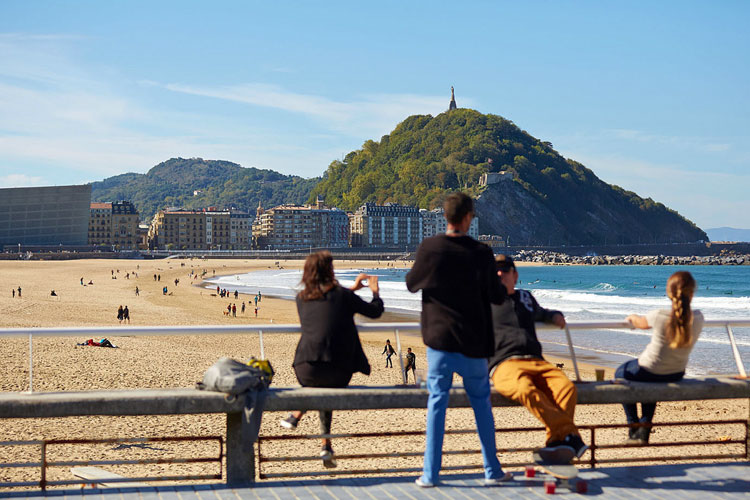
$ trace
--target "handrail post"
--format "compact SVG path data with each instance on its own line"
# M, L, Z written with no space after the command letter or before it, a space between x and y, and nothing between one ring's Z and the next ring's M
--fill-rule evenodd
M581 380L577 363L577 361L568 325L566 324L564 329L566 334L569 349L572 362L573 362L576 379L579 383Z
M725 326L730 342L734 357L740 376L746 379L747 374L743 363L730 325L727 323Z
M399 362L400 372L403 384L406 385L407 381L406 381L404 368L402 354L402 349L400 340L399 329L395 327L394 331L397 344Z
M33 334L29 333L29 383L28 394L33 393L33 344L32 340Z
M263 332L264 331L260 330L258 331L259 335L260 353L260 359L267 359L265 358L264 349Z

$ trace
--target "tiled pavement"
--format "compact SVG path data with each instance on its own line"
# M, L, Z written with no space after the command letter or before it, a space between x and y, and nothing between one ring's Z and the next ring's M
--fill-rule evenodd
M40 492L0 492L0 496L24 498L59 497L72 497L102 500L222 500L226 499L291 500L363 500L404 499L411 500L432 499L501 499L546 498L544 478L525 479L522 472L514 472L514 480L497 487L482 487L480 475L458 475L446 477L440 487L429 489L418 488L413 482L414 478L358 478L284 481L264 481L252 486L231 488L223 484L132 489L97 489L51 490L44 494ZM587 496L621 499L656 500L707 500L721 498L750 498L750 462L714 464L689 464L599 468L595 470L582 469L579 477L587 481L588 488ZM558 486L556 494L567 496L578 495Z

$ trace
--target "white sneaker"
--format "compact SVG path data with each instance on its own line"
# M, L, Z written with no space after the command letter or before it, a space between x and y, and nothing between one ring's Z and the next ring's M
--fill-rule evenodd
M422 488L431 488L435 486L434 483L429 482L425 480L424 481L421 477L417 479L416 478L415 483L416 485Z
M503 476L499 478L484 478L484 486L497 486L502 483L510 481L513 477L512 472L505 472Z
M335 459L333 450L329 447L325 447L320 451L320 456L323 462L323 465L327 468L337 468L337 463Z

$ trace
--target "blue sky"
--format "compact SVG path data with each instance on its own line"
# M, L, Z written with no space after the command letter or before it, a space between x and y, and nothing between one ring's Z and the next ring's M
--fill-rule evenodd
M387 133L410 114L438 114L446 109L453 84L458 105L506 117L534 136L551 142L560 153L583 163L604 180L667 204L705 229L719 226L750 227L750 106L749 101L750 1L693 2L427 1L334 2L168 1L5 1L0 1L0 187L84 183L127 172L142 172L171 157L203 157L309 177L321 175L331 161Z

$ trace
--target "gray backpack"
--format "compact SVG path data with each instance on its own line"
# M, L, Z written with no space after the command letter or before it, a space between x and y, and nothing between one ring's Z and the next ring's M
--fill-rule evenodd
M227 357L222 357L205 372L202 382L197 382L196 387L200 389L227 393L233 395L241 394L251 390L255 390L267 387L270 382L265 372L257 367L246 364Z

